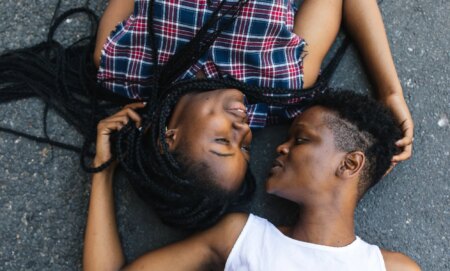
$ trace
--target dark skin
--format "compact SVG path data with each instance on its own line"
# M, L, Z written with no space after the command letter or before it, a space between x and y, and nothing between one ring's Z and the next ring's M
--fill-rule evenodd
M304 62L304 79L305 87L312 85L316 80L320 65L336 35L342 18L357 44L376 81L381 83L376 86L380 100L393 111L397 121L403 130L404 136L397 144L404 151L392 159L394 163L407 159L411 156L412 150L413 121L406 105L390 51L380 13L375 0L366 1L350 0L340 1L318 0L305 0L297 14L294 32L308 41L308 54ZM215 227L186 241L144 256L132 264L129 268L139 265L147 265L152 270L167 270L169 266L171 270L200 270L206 266L222 266L234 242L233 237L237 236L245 223L247 216L242 214L234 214L225 218ZM112 196L112 174L114 170L113 166L105 171L94 175L93 179L92 196L85 242L84 263L87 270L99 270L104 268L114 270L121 268L124 262L115 224ZM102 47L107 37L117 23L127 18L134 8L134 0L111 0L100 24L94 60L98 64ZM139 119L129 108L119 115L102 123L99 127L98 146L103 146L99 153L108 155L109 143L105 143L110 132L121 128L124 124L125 119L132 119L139 124ZM197 255L201 255L201 260L186 253L186 259L182 259L183 266L175 266L163 264L177 264L171 262L172 256L170 251L185 250L195 251ZM402 256L395 254L384 254L387 266L390 262L401 263ZM166 136L168 144L175 139L172 126ZM95 160L98 165L104 160L100 154ZM176 138L184 138L182 133L177 133ZM194 146L196 142L185 141Z
M364 153L359 151L343 152L336 148L332 131L324 124L327 118L332 112L324 108L316 106L307 110L294 121L287 140L277 148L279 155L271 171L266 188L268 192L295 202L301 205L304 211L294 227L280 229L284 234L293 239L328 246L341 247L349 244L355 240L353 215L358 199L358 184L362 168L366 160ZM182 241L145 254L126 266L115 220L112 179L115 164L104 171L93 175L91 198L85 240L83 263L84 270L222 270L235 242L246 223L248 215L239 213L227 215L216 226ZM98 127L96 164L100 164L110 157L109 144L109 134L123 127L130 119L140 126L140 117L132 111L143 106L139 104L133 104L115 115L101 122ZM415 271L421 269L416 263L403 254L381 250L388 271Z
M322 62L334 41L342 22L352 37L361 54L373 81L378 99L392 111L396 121L403 132L403 137L395 144L403 151L393 157L392 162L393 166L411 157L412 151L414 124L403 94L403 90L398 77L390 49L380 11L377 4L377 0L304 0L299 8L295 18L294 33L305 39L307 43L306 54L303 65L304 77L304 87L310 87L316 82ZM134 0L109 0L108 5L101 19L98 31L96 46L94 54L94 62L99 65L102 48L111 32L118 23L128 18L134 10Z
M231 192L236 191L241 185L245 175L250 157L249 150L252 138L252 134L248 124L247 116L243 93L235 89L222 89L207 92L187 94L182 97L175 107L169 122L165 140L169 147L169 151L173 151L182 145L194 161L203 162L211 168L212 172L216 173L215 181L221 188Z
M323 119L329 114L326 109L319 107L314 107L307 110L302 118L297 118L291 126L287 141L277 147L277 151L280 155L275 162L266 185L267 192L292 201L302 206L302 216L293 227L288 230L287 235L295 239L317 244L336 247L348 245L355 240L353 216L357 201L357 185L359 178L359 174L365 162L365 157L363 153L358 151L348 153L340 151L335 148L333 134Z
M295 202L302 206L302 215L294 226L279 229L289 237L306 242L335 247L346 246L355 240L354 225L354 213L358 200L358 184L361 172L366 159L364 153L357 151L347 153L339 150L335 147L333 132L328 127L326 123L327 116L334 113L325 108L315 106L306 111L294 121L290 128L288 140L277 147L277 151L280 155L276 160L266 184L267 192ZM381 249L387 271L407 270L420 270L419 266L411 259L403 254Z
M234 191L239 188L244 178L250 156L249 149L252 137L247 118L246 108L243 102L244 97L242 93L234 88L224 90L217 90L199 93L188 94L182 97L176 106L168 125L168 131L166 135L166 141L171 152L183 144L190 157L195 161L201 161L207 164L217 176L215 179L218 185L229 191Z

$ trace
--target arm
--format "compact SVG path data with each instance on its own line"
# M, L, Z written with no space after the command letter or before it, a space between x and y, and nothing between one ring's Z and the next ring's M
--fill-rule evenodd
M421 269L419 265L410 258L405 255L401 253L393 252L381 249L381 252L385 263L386 269L388 271L421 271Z
M212 267L218 266L222 268L232 248L247 220L247 215L241 214L235 214L229 215L223 219L214 227L185 240L157 250L149 252L139 258L124 268L125 261L116 224L115 216L112 178L115 165L111 165L108 169L93 175L87 224L85 235L83 257L83 270L90 270L172 270L208 270ZM135 103L128 106L116 114L100 122L98 126L97 145L97 151L94 164L99 165L108 160L111 156L110 152L109 137L112 132L120 129L131 119L140 127L140 118L133 110L145 106L141 103Z
M113 170L108 169L102 172L94 174L92 181L91 196L89 206L89 210L85 235L83 257L83 270L117 270L124 265L125 261L122 250L116 225L114 209L113 188L112 182Z
M385 104L392 112L403 133L403 138L395 144L402 149L401 153L393 157L392 161L395 163L408 159L412 153L412 149L413 131L414 127L412 118L404 98L402 89L394 64L380 11L377 4L376 0L344 0L343 7L343 18L345 25L356 44L363 58L376 87L379 100Z
M148 253L142 256L125 268L125 270L158 270L165 271L169 270L173 271L200 270L223 270L227 259L248 218L248 214L237 213L227 215L217 224L213 227L207 230L185 240Z
M303 61L303 66L304 75L303 79L305 88L312 86L318 77L320 66L324 58L336 37L342 18L350 34L357 45L367 65L376 87L379 98L393 113L396 120L403 132L403 138L396 143L398 147L402 149L402 153L393 157L394 163L410 158L412 152L413 122L404 98L401 86L395 68L385 31L380 11L375 0L304 0L296 14L294 32L307 41L306 55Z
M93 175L92 184L86 229L85 234L83 256L83 270L117 270L123 266L125 262L117 229L115 217L113 187L113 174L116 165L113 164L103 171ZM139 126L140 118L132 109L140 108L144 107L142 103L130 104L126 109L100 122L98 127L96 156L94 160L94 165L98 166L107 161L111 158L109 137L112 132L120 129L128 122L131 117Z
M97 34L96 44L93 57L95 65L98 67L100 63L101 51L107 39L107 38L117 25L119 23L124 20L132 14L134 7L134 0L110 0L106 9L100 21L98 29Z

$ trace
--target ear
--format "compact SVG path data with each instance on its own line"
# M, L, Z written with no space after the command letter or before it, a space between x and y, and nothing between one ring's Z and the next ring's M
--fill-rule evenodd
M170 151L174 150L177 144L178 133L178 129L168 129L165 133L164 139L165 141L168 146L169 151ZM160 141L160 150L162 153L162 146Z
M365 156L363 152L359 151L355 151L346 154L341 161L336 173L337 176L344 179L351 179L359 176L360 173L365 163Z

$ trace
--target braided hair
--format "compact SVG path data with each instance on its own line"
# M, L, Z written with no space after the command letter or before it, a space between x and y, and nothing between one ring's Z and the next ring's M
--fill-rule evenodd
M153 59L153 79L147 87L149 95L146 106L138 112L142 118L142 129L138 129L130 123L111 136L113 158L97 168L90 167L84 158L94 155L91 147L95 141L96 123L112 113L120 106L132 101L102 89L94 77L95 71L91 56L94 47L95 33L67 48L63 48L60 44L53 40L53 34L58 25L68 17L76 13L87 13L96 30L97 18L93 12L85 8L71 10L61 15L52 27L47 41L29 48L8 52L0 57L0 103L31 97L38 97L46 103L44 114L44 138L0 127L0 131L4 131L56 146L80 152L82 167L89 172L99 172L108 166L116 158L127 174L133 187L144 200L151 203L162 220L169 224L192 229L206 227L212 224L231 207L250 198L255 186L254 179L250 171L246 172L245 180L241 188L237 193L218 199L219 193L210 193L201 187L214 183L214 175L205 163L190 160L184 148L171 153L164 140L165 128L173 109L182 96L194 92L201 92L229 88L238 89L245 94L251 104L259 102L287 107L294 106L291 101L304 102L321 92L327 84L328 76L324 76L312 89L294 90L266 88L248 85L232 79L199 79L176 81L178 77L204 54L217 36L225 29L230 26L240 9L247 2L242 0L225 10L223 4L227 1L222 1L207 23L189 43L172 57L165 66L159 65L153 29L149 26L150 39L147 43L152 47ZM46 116L48 107L53 108L85 137L85 142L82 148L50 139L46 133ZM343 45L323 74L331 74L344 52L347 44ZM153 0L152 0L148 18L153 18Z
M215 182L215 175L207 165L199 161L194 161L185 153L186 149L177 150L174 154L169 152L167 143L163 140L168 121L175 106L181 97L189 93L231 88L238 89L246 95L250 101L255 101L284 106L291 106L292 94L293 90L279 89L270 89L247 85L232 79L200 79L176 81L178 77L205 53L218 35L229 26L246 1L239 1L224 11L224 5L226 1L222 1L209 19L192 40L172 56L166 65L161 68L158 64L158 52L156 48L156 38L151 27L149 29L148 42L152 48L153 78L149 93L153 94L144 109L140 111L142 119L142 129L137 129L131 123L117 133L114 151L123 168L128 174L135 189L144 200L151 202L161 219L168 224L189 228L207 227L214 223L228 208L237 198L232 195L225 197L220 197L221 193L211 193L203 187L212 187ZM255 185L251 174L248 170L243 186L239 192L238 199L249 198ZM315 93L315 91L297 91L298 98L303 99ZM150 22L153 18L153 0L151 0L148 17ZM269 92L276 97L266 97Z
M169 86L171 91L164 91L168 94L151 101L149 100L145 108L139 111L142 118L142 128L138 129L131 123L127 125L114 136L114 154L130 177L131 182L137 191L144 200L151 202L157 212L164 222L174 225L190 228L205 227L215 222L227 209L231 203L238 199L249 198L255 184L251 172L247 171L244 183L239 192L238 198L231 196L226 198L218 199L216 193L208 193L201 188L206 184L215 184L214 175L206 165L192 160L182 149L173 153L169 152L167 144L164 139L166 126L170 118L173 109L182 96L194 92L200 92L228 88L236 88L243 92L250 100L266 102L287 107L292 105L287 97L274 98L263 95L269 90L263 88L251 86L231 79L200 79L194 80L179 81ZM282 95L287 93L286 89L273 90L269 91ZM311 95L315 92L305 92Z

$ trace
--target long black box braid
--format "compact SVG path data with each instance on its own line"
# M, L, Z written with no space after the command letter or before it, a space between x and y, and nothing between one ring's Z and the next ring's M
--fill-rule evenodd
M230 26L242 7L248 1L239 1L226 10L222 5L227 1L222 1L210 19L191 41L171 58L165 66L159 66L154 35L150 22L148 28L153 58L153 76L146 87L151 95L146 99L147 103L146 107L138 112L142 115L142 129L137 129L131 122L113 136L113 158L98 168L91 168L85 159L94 155L91 148L95 141L97 123L123 105L133 101L102 89L96 81L92 55L95 38L95 31L88 37L67 48L53 40L53 33L62 21L75 13L87 13L93 25L92 29L96 29L98 20L91 10L84 8L71 10L61 15L51 27L47 41L33 47L9 52L0 56L0 103L31 97L39 97L79 131L86 140L82 148L53 140L47 137L37 137L0 126L0 130L81 153L82 167L89 172L97 172L103 170L115 159L119 160L121 165L128 175L132 185L140 197L151 204L164 222L180 227L192 229L204 228L216 222L229 208L250 198L255 186L255 181L250 171L247 172L245 182L236 198L217 199L198 188L198 181L191 178L203 179L208 177L186 175L187 164L180 158L169 152L164 140L165 128L173 109L181 97L188 93L227 88L235 88L241 90L253 104L259 102L287 107L296 107L300 104L291 104L290 100L296 98L302 105L326 88L328 81L347 47L347 42L340 48L314 87L310 89L296 90L265 88L247 85L232 79L197 79L175 82L177 78L203 55L221 32ZM149 23L153 16L153 0L149 12Z

